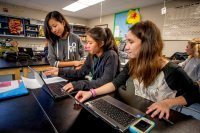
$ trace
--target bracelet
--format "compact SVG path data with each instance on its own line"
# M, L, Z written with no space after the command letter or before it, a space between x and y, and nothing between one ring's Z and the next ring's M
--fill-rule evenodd
M93 97L96 97L96 93L95 89L90 89L90 93L91 92Z

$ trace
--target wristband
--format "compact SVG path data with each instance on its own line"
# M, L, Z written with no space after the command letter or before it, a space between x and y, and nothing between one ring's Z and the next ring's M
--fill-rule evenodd
M96 93L95 89L90 89L90 93L91 92L93 97L96 97Z

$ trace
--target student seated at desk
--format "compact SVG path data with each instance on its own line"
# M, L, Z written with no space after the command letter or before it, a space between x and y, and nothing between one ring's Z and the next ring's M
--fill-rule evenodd
M89 80L80 80L76 82L73 82L69 83L63 87L65 90L69 92L75 89L86 89L88 90L92 88L96 88L101 86L102 85L112 81L116 76L119 72L120 67L118 53L114 38L110 29L108 28L104 28L97 27L90 29L86 34L87 42L86 46L88 50L89 53L84 64L80 70L67 70L60 68L59 69L54 67L45 72L46 75L56 75L67 78L83 78L87 75L89 75Z
M112 92L119 88L121 85L125 85L127 78L131 77L134 85L135 91L135 95L137 95L152 101L155 102L147 108L146 114L151 113L151 117L155 117L157 114L160 118L164 117L168 119L169 117L170 108L177 105L189 105L195 102L199 102L200 100L198 88L198 85L191 80L181 67L174 63L170 62L162 56L163 43L160 32L158 28L155 24L150 21L144 21L136 24L131 27L127 35L127 43L126 48L128 52L129 61L124 68L120 73L113 81L95 89L91 89L90 91L79 91L75 97L78 101L82 102L88 99L93 96L105 94Z
M58 67L67 67L72 69L72 68L81 66L84 62L85 61L80 61L84 54L84 49L79 37L76 35L70 32L70 27L68 23L62 14L56 11L53 11L48 13L45 19L44 25L45 35L49 43L48 48L48 59L51 66Z
M193 39L189 41L188 40L188 45L186 47L186 51L189 56L188 57L184 62L178 64L185 70L185 71L190 77L191 79L192 77L193 81L197 82L199 85L200 87L200 38L195 38Z

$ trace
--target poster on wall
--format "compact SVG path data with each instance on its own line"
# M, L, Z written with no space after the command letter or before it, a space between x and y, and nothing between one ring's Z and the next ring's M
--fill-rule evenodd
M129 28L133 25L139 22L140 22L141 18L140 12L140 8L135 8L137 9L132 9L118 13L115 14L114 25L114 37L116 38L117 42L121 40L121 39L125 39L125 35L127 34Z
M9 18L8 23L9 32L12 34L17 35L23 34L23 24L21 19L13 18Z

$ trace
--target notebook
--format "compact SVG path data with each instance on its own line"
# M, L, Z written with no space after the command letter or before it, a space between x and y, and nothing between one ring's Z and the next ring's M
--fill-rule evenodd
M10 81L0 82L0 100L5 99L16 97L25 95L29 94L28 90L25 86L23 82L24 81L17 80L13 80L15 81Z
M69 96L68 95L66 92L62 90L63 86L67 84L68 82L66 81L58 82L47 84L46 83L42 77L39 73L29 66L28 66L31 71L32 72L34 76L37 81L42 87L54 100L59 99L65 98ZM71 94L77 93L77 91L72 91Z

